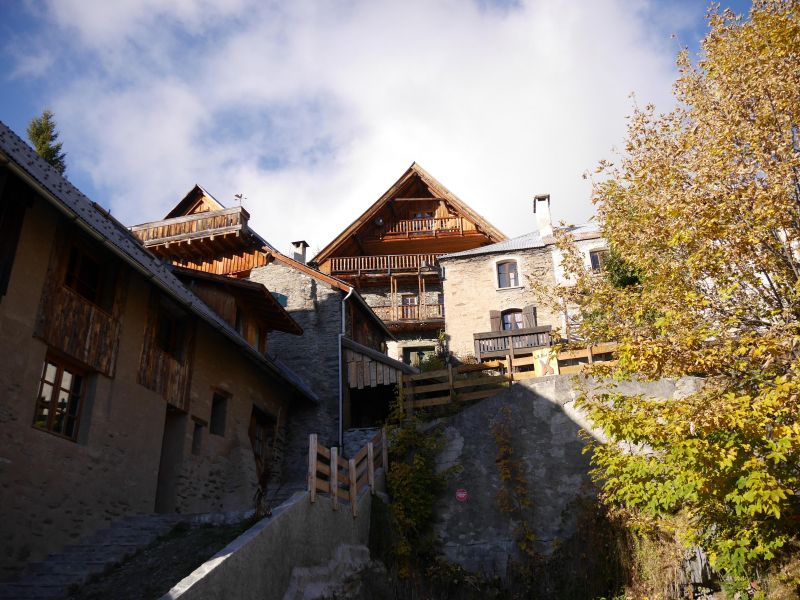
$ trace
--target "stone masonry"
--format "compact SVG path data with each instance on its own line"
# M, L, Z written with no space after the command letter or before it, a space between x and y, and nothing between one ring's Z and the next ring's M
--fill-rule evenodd
M491 332L490 311L501 311L512 308L521 309L528 305L536 305L537 301L530 286L530 279L555 286L554 265L550 247L516 251L512 253L498 253L441 260L445 269L444 292L446 328L450 351L461 358L474 354L473 333ZM517 260L519 287L498 288L497 263L508 260ZM542 306L537 306L537 325L550 325L555 329L561 328L562 315L552 313Z

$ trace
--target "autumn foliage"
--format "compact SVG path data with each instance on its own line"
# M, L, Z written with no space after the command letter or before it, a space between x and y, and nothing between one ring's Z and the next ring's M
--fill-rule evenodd
M692 375L706 379L702 391L674 401L607 395L584 399L584 406L612 442L594 447L594 460L606 500L665 525L680 514L684 542L704 546L718 569L733 575L747 575L788 549L800 529L800 177L800 3L796 0L757 0L748 18L713 11L699 61L694 65L686 52L678 57L680 73L674 89L677 109L658 115L653 107L638 108L631 118L626 148L616 163L602 162L593 191L604 233L625 277L598 277L581 270L577 260L572 264L576 283L567 293L581 306L583 336L592 341L617 340L620 358L611 375L652 379Z

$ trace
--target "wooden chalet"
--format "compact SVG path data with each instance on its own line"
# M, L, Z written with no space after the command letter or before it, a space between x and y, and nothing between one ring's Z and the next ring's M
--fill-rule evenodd
M413 163L401 177L370 207L317 255L312 262L324 273L331 274L347 282L360 291L373 309L398 337L400 345L394 349L396 357L412 363L416 362L416 349L431 350L438 331L444 328L444 299L442 291L442 275L438 260L441 255L476 248L505 240L506 236L489 223L417 164Z

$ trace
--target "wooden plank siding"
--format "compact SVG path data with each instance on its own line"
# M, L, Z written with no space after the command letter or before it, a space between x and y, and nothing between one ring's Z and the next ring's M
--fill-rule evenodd
M344 349L345 354L347 385L352 389L361 389L383 385L395 384L400 380L401 372L389 365L383 364L363 354L349 349Z
M195 324L194 319L187 317L189 325L186 330L180 359L163 350L157 342L159 315L161 308L161 295L154 291L149 302L147 322L142 349L138 374L138 383L160 394L167 403L187 412L189 411L189 386L191 378L192 357L194 350Z
M120 270L116 275L111 312L103 310L64 284L71 239L65 235L58 235L54 241L45 284L42 291L34 334L51 347L77 360L98 372L110 377L114 376L119 340L121 312L124 306L127 292L127 271Z

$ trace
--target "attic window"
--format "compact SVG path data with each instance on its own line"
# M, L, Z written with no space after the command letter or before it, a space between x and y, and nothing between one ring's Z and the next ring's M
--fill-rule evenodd
M602 270L604 266L608 259L609 253L608 249L603 249L597 250L590 251L590 257L591 267L593 271L598 272Z
M519 286L518 279L517 262L512 260L498 263L497 266L498 288L504 288L517 287Z
M112 263L103 259L81 243L75 242L69 250L66 273L64 283L68 287L87 300L105 311L110 312L113 306L116 277L116 271Z

